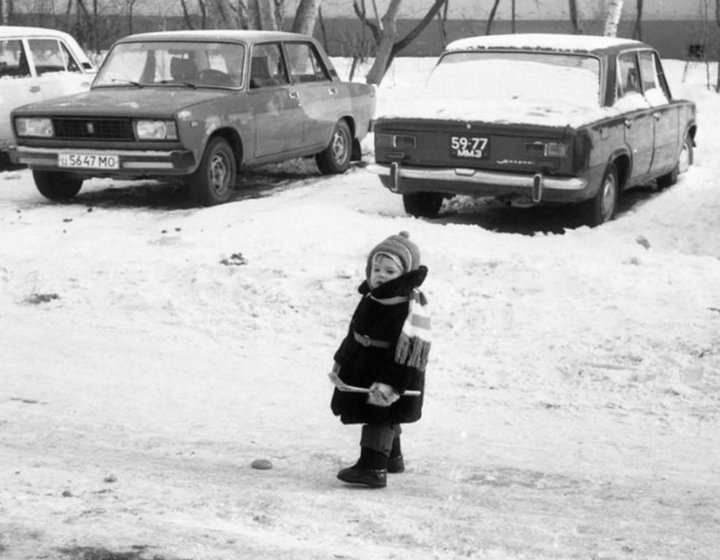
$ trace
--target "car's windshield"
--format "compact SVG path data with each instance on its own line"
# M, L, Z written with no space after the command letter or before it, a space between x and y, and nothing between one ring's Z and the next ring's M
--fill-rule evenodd
M426 95L447 95L448 86L452 85L454 95L469 97L495 98L505 100L517 99L530 101L540 99L551 100L592 107L600 106L600 63L598 58L562 53L504 52L482 51L478 52L451 52L443 57L433 71L425 88Z
M209 43L169 41L165 42L138 42L118 44L111 50L98 73L92 87L118 86L131 84L140 87L152 85L167 85L187 87L238 87L242 85L245 53L244 45L233 43Z

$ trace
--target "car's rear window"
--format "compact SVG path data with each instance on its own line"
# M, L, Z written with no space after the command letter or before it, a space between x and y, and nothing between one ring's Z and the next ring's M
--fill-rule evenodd
M452 52L444 55L433 71L426 86L426 94L447 95L448 84L452 84L454 96L528 100L545 99L596 108L600 106L600 60L591 56L557 53L474 51L470 52Z
M131 83L143 85L178 85L240 87L243 82L245 46L241 44L214 42L138 42L118 44L111 50L99 71L93 87L124 85Z

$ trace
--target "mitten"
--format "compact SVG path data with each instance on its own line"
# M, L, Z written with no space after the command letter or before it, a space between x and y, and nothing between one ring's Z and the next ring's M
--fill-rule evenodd
M368 403L380 407L388 407L400 398L400 396L391 386L384 383L376 382L370 386L368 398Z

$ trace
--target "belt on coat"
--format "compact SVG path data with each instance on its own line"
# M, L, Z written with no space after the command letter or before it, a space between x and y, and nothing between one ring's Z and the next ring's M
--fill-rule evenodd
M382 341L373 339L366 335L360 335L357 331L353 331L353 334L356 341L363 346L368 347L387 348L391 348L391 343L386 341Z

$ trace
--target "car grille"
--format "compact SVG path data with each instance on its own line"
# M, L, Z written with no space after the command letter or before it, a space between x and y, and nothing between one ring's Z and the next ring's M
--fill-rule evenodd
M92 119L82 118L54 118L53 122L56 138L68 139L130 141L134 141L134 137L132 124L129 119L115 118Z

